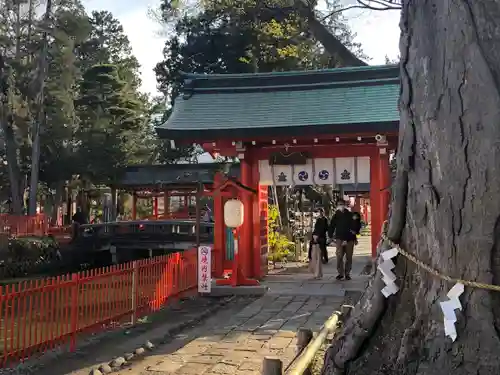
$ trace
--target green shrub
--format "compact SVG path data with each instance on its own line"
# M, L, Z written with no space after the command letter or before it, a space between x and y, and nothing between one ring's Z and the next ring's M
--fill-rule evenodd
M273 262L273 263L282 261L288 258L288 257L294 250L294 243L288 240L288 238L284 234L280 232L279 223L279 211L276 205L270 205L268 211L268 247L269 251L268 256L268 260Z
M4 248L0 250L0 279L22 277L29 276L38 273L44 273L58 267L60 252L57 242L52 237L23 237L19 238L10 238L7 249Z

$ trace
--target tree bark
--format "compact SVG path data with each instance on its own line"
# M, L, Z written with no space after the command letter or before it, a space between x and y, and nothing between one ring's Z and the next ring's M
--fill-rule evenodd
M393 192L388 237L429 265L452 277L500 285L500 29L497 25L500 18L500 2L496 0L405 0L403 4L401 24L401 120L396 179ZM461 299L463 310L457 312L458 340L454 343L444 335L443 316L439 305L452 285L434 277L399 255L395 271L400 291L386 300L379 292L383 285L378 271L352 315L347 321L339 337L326 354L323 374L376 374L461 375L477 374L486 375L500 373L500 340L499 336L500 294L479 289L467 288ZM379 251L387 247L382 242Z
M49 26L52 9L52 0L47 0L44 18L43 19L44 26L42 50L39 57L38 68L38 74L35 80L34 85L36 89L35 93L36 103L36 118L33 119L32 149L30 185L28 212L29 215L35 215L36 213L38 190L40 162L40 147L41 127L45 122L46 118L44 104L44 91L48 65L47 57L48 53L49 33L46 31Z
M12 204L12 210L14 214L21 215L23 212L23 204L21 184L21 174L18 161L18 146L15 137L13 119L9 107L9 81L10 79L5 57L0 53L0 129L2 130L4 139L6 156L8 165L8 171Z

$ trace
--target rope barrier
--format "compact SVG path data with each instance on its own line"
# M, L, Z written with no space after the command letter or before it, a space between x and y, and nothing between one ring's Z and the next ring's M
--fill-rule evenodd
M388 243L392 247L398 250L398 253L402 255L406 258L414 263L419 267L427 271L431 274L439 278L448 282L455 283L460 283L466 286L481 289L496 291L500 292L500 286L472 281L453 278L447 275L444 275L437 270L431 267L422 261L417 258L417 257L401 248L399 244L397 244L392 241L387 237L386 233L382 233L382 239Z

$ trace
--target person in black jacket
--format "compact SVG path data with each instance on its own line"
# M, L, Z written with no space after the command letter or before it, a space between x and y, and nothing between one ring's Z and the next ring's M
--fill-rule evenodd
M343 280L341 279L351 280L350 273L352 266L353 253L355 244L357 244L357 236L360 232L361 228L361 223L360 214L356 212L351 212L348 208L350 203L341 201L338 206L336 211L330 223L328 234L330 238L334 238L336 243L336 247L337 269L338 273L337 280ZM344 255L345 257L345 264L344 261Z
M85 215L80 207L77 207L77 211L75 213L72 217L72 241L73 241L77 238L80 225L87 224Z
M86 217L81 208L79 207L77 207L77 211L75 213L72 218L72 221L80 225L82 225L86 224Z
M318 244L321 250L322 260L324 264L328 263L328 256L326 242L327 244L327 235L329 226L328 221L324 213L324 209L320 207L319 212L319 216L315 223L312 235L312 239L309 245L308 257L310 261L312 258L312 246L315 242Z

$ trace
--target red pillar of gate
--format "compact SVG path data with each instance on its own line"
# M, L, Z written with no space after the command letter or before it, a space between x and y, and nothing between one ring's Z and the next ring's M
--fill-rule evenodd
M379 150L380 186L380 193L381 197L380 202L380 210L381 222L383 223L387 218L390 202L390 196L391 174L389 160L389 150L385 147L380 147Z
M254 277L253 272L253 261L252 257L253 249L252 245L253 241L252 235L253 229L253 196L249 194L245 194L240 197L244 207L244 222L240 230L240 234L239 255L241 268L245 276L250 278ZM246 154L244 158L240 160L240 169L241 183L246 186L254 188L251 164Z
M379 159L378 148L375 153L370 156L370 197L371 219L371 237L372 253L372 257L376 257L377 245L379 241L381 233L381 228L382 222L381 222L379 213L381 205L380 204L380 175Z
M252 187L257 191L257 195L253 201L253 218L252 231L253 245L252 250L253 278L257 279L261 279L265 276L267 272L263 272L262 261L263 254L262 247L262 233L266 233L265 236L267 239L267 221L264 219L267 218L267 186L263 186L259 185L260 178L259 169L259 163L257 159L252 159L251 165L252 171L252 176L254 184ZM267 253L263 255L265 256L266 270L267 268Z
M377 245L380 239L383 222L386 220L389 208L390 198L390 189L391 179L389 163L389 153L387 147L381 147L376 149L376 154L370 158L370 172L371 176L370 191L371 218L372 256L376 256Z
M255 256L259 263L253 267L257 267L258 271L259 279L264 278L268 273L268 200L268 185L259 185L258 194L258 206L259 214L257 218L259 224L257 232L258 241L257 242L257 250Z
M215 259L214 276L216 278L222 277L223 271L223 267L226 249L225 248L226 243L225 240L225 224L223 215L224 209L223 204L223 198L222 194L215 194L213 198L214 226L214 255ZM216 173L214 177L214 182L213 187L215 188L219 186L223 183L223 177L220 173Z
M153 215L156 220L157 220L159 215L158 198L159 197L155 196L153 198Z

